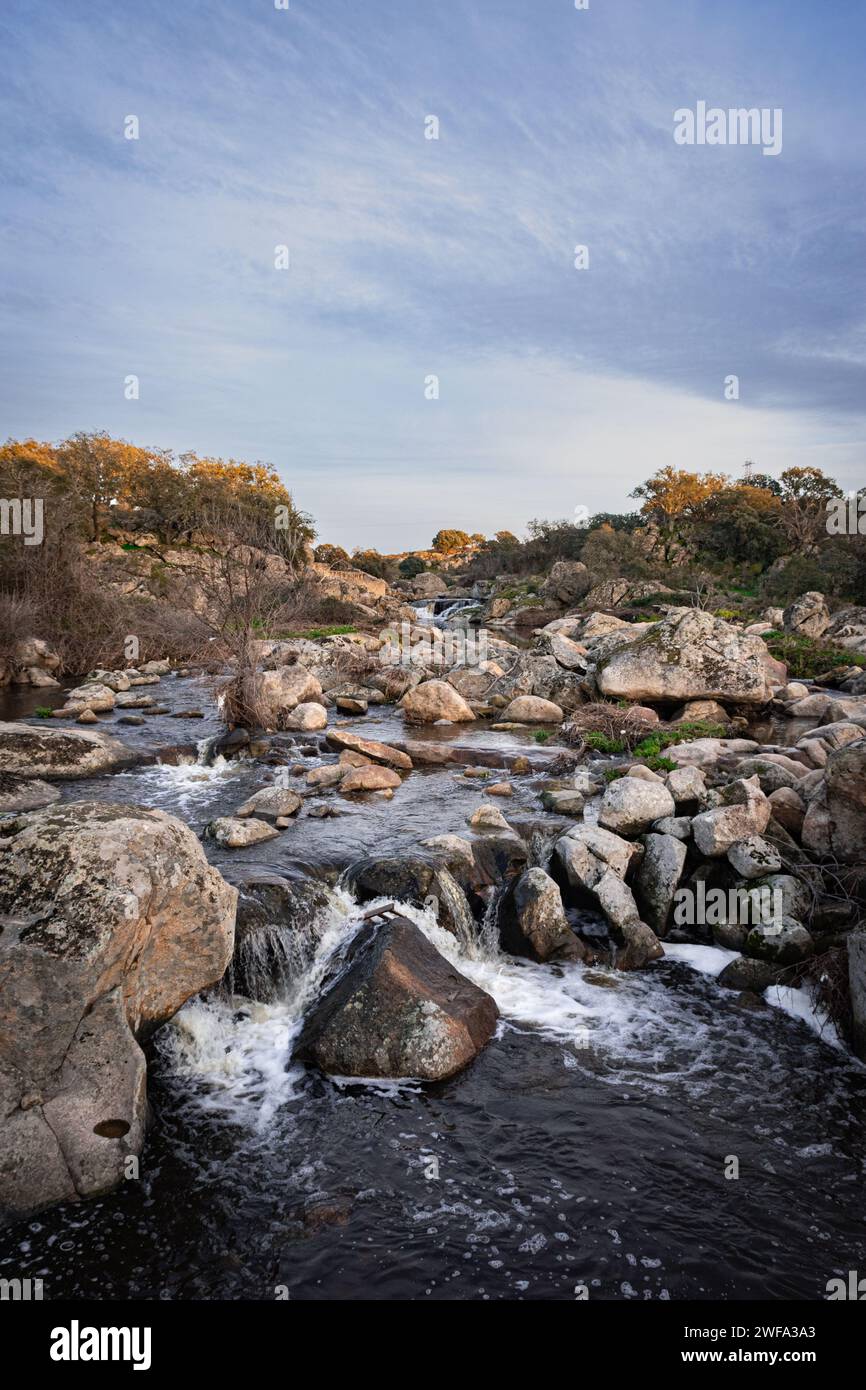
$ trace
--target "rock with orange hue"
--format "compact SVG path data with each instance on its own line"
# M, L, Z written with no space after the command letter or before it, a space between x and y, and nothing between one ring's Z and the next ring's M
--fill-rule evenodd
M95 802L70 802L11 818L4 826L6 845L0 863L0 1210L20 1214L57 1201L107 1191L123 1178L125 1160L142 1147L146 1115L145 1060L138 1042L171 1017L190 996L220 980L232 955L237 892L208 864L195 833L176 819L157 810Z

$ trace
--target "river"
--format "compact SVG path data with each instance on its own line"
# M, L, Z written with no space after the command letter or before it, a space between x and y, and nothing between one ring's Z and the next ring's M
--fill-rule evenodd
M821 1299L829 1279L865 1265L866 1071L810 1018L793 1017L804 999L781 993L770 1007L746 1007L713 979L730 955L712 948L678 947L643 973L627 975L577 965L541 966L504 957L487 939L461 945L420 909L405 909L442 951L496 998L503 1017L496 1038L465 1072L440 1085L335 1082L290 1061L291 1044L334 948L355 928L359 910L337 885L317 925L310 952L283 999L269 1006L236 999L192 1000L148 1047L152 1123L138 1174L107 1197L54 1208L0 1233L0 1274L43 1279L47 1298L572 1299L585 1287L593 1299ZM413 771L391 802L320 797L346 812L336 819L299 818L279 839L250 850L226 851L206 840L207 855L233 878L250 866L298 870L335 882L339 869L369 850L398 849L445 830L466 833L466 817L483 798L483 787L458 781L453 768ZM155 806L178 815L200 833L211 816L229 813L274 770L257 762L198 762L196 749L219 730L204 681L169 677L149 692L170 709L137 727L103 722L128 743L153 750L174 745L169 761L62 786L63 799L97 798ZM429 730L423 737L450 740L482 759L528 751L540 775L515 779L516 797L502 808L519 825L542 820L537 795L543 764L552 754L521 734L498 734L485 726ZM402 718L392 707L373 708L351 726L366 737L404 738ZM291 757L311 766L328 759L317 735L303 735ZM18 694L4 716L29 717L46 692ZM205 709L204 720L173 718L174 710Z

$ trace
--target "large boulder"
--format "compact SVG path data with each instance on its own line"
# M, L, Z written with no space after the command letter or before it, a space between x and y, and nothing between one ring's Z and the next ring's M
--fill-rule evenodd
M412 589L415 596L421 598L436 598L448 594L448 586L444 579L440 576L430 572L424 572L413 577L412 584Z
M822 637L830 626L830 614L823 594L816 591L810 591L798 597L784 610L783 623L785 630L791 633L816 639Z
M588 592L592 581L590 572L582 562L562 560L554 564L547 579L540 590L544 598L568 605L577 604Z
M475 719L475 715L466 701L451 684L443 680L428 680L421 683L402 697L399 703L408 721L419 723L434 723L440 720L447 720L451 722L468 722Z
M263 727L273 729L286 728L288 717L299 705L311 702L321 703L323 694L320 682L306 667L296 661L292 664L280 666L273 670L267 670L256 674L252 683L252 700L257 715Z
M599 826L620 835L637 834L649 829L655 821L674 815L676 807L673 795L661 781L649 781L636 777L626 776L613 781L606 788L599 812Z
M727 858L735 872L742 878L750 880L759 878L779 872L782 867L782 861L777 848L758 834L732 844L727 851Z
M210 822L205 829L206 836L213 839L224 848L244 848L279 837L280 831L263 821L251 815L245 818L229 817L219 817Z
M802 845L818 854L834 856L848 863L862 863L866 854L866 739L861 739L831 753L827 761L822 781L808 805L802 827Z
M235 817L244 818L251 816L277 819L294 815L301 807L302 799L297 793L288 788L272 785L253 793L235 812Z
M236 893L207 862L195 834L174 818L154 809L94 802L73 802L15 817L3 826L7 842L0 861L0 1208L17 1215L54 1202L107 1191L123 1178L125 1160L141 1150L146 1117L145 1059L138 1042L171 1017L190 996L220 980L233 948Z
M61 657L52 650L44 640L31 636L19 640L15 645L12 653L11 664L14 671L13 679L16 684L29 684L37 686L57 686L61 683L55 678L61 667Z
M375 764L350 768L340 781L340 792L346 794L379 791L392 791L401 785L400 775L392 768Z
M0 723L0 772L25 777L51 780L95 776L138 761L140 756L133 753L120 742L101 733L52 728L39 728L21 723Z
M80 710L87 709L95 713L112 711L118 702L115 693L111 687L98 682L88 682L69 691L67 695L67 707L73 707Z
M761 637L745 635L721 619L699 609L673 609L663 621L647 626L647 630L632 640L617 646L598 659L595 678L599 691L607 697L641 700L680 702L708 698L746 704L766 704L772 696L772 682L777 674L766 646Z
M527 869L507 890L500 904L498 917L501 943L504 949L512 954L526 956L537 961L582 959L585 953L581 944L569 926L562 903L559 887L540 866Z
M409 919L396 916L363 925L355 936L338 977L321 995L309 1014L298 1039L296 1053L332 1075L364 1077L411 1077L431 1081L445 1080L466 1066L493 1036L499 1012L492 998L459 973Z

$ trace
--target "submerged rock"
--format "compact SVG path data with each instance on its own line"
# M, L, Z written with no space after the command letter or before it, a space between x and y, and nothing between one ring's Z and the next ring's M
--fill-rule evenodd
M256 792L236 810L235 817L242 818L256 816L276 819L293 815L298 811L302 803L301 797L291 790L277 786L269 786Z
M146 1119L145 1062L138 1042L177 1011L187 998L220 979L232 954L236 893L207 862L194 832L161 811L95 802L74 802L15 817L5 828L10 840L0 862L0 1208L19 1214L58 1201L105 1192L122 1180L126 1156L140 1152Z
M395 770L385 766L371 764L366 766L350 768L340 782L340 790L343 794L394 789L401 785L401 778Z
M411 770L413 766L412 758L406 753L391 745L363 738L351 731L338 728L330 728L325 736L327 744L334 749L356 753L375 762L389 765L401 770Z
M292 983L311 959L317 938L317 929L325 916L330 899L327 887L314 879L290 877L262 872L248 875L237 881L238 897L234 953L222 987L228 994L239 994L256 1001L271 1003L285 998Z
M278 837L281 832L265 822L250 816L249 818L225 817L216 818L207 825L204 834L226 848L242 848Z
M412 1077L430 1081L444 1080L467 1066L493 1036L499 1012L493 999L458 972L407 918L394 917L363 925L352 942L342 972L311 1009L299 1038L295 1053L332 1075L363 1077Z

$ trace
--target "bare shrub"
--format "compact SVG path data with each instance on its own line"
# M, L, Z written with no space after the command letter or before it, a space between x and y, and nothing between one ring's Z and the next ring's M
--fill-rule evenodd
M648 720L631 709L606 702L595 702L576 708L568 721L560 730L560 738L568 744L576 746L585 744L587 734L598 734L613 743L619 743L629 750L661 727L658 722Z

